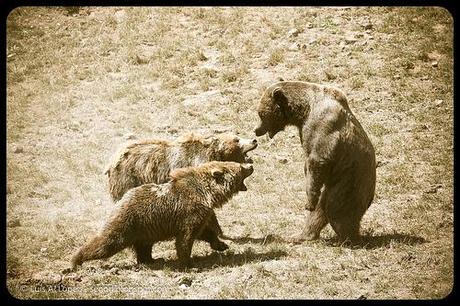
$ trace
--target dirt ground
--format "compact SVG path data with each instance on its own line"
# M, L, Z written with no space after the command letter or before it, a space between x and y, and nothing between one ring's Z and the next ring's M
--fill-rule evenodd
M204 7L52 7L22 7L11 12L7 20L7 286L13 297L23 299L350 299L439 299L447 296L453 288L453 18L444 8L400 7ZM293 244L289 238L300 234L308 212L304 210L305 186L302 151L297 131L291 126L271 139L259 138L259 146L252 154L255 172L247 181L248 191L239 194L216 213L225 234L234 238L227 241L231 248L223 253L213 252L206 243L197 242L192 251L194 267L186 271L174 269L176 257L173 241L153 246L153 258L164 258L165 264L137 265L131 251L126 250L106 260L88 262L75 272L65 273L71 257L85 241L98 232L115 207L109 197L104 167L118 147L129 140L155 137L173 139L186 132L232 132L252 139L258 119L256 107L263 89L278 78L333 84L347 94L350 107L369 135L376 149L378 165L376 196L362 222L361 231L366 242L365 246L352 248L338 244L330 226L326 227L318 241Z

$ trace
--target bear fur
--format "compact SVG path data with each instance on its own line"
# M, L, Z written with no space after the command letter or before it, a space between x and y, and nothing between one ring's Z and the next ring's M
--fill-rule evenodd
M108 166L105 172L108 176L110 195L114 201L118 201L129 189L148 183L155 183L160 184L166 182L169 178L169 173L172 169L198 165L210 161L232 161L241 163L250 162L247 153L257 147L257 139L244 139L234 135L228 134L221 134L206 137L198 134L190 133L180 137L175 141L171 141L160 139L154 139L138 141L125 146L122 150L115 154L111 162Z
M153 261L151 254L153 244L157 242L175 238L176 252L181 265L189 266L191 250L195 239L204 238L211 243L222 243L217 239L218 231L218 226L212 217L214 208L219 208L240 191L247 190L243 180L253 173L252 165L233 162L220 162L214 161L194 167L175 169L170 174L171 180L163 184L149 183L132 189L125 194L121 200L118 209L105 225L101 233L85 244L72 258L72 269L84 262L90 260L107 258L128 247L132 247L136 255L138 263L148 263ZM221 249L227 249L225 243Z
M297 127L305 155L305 164L304 169L306 180L306 187L307 199L305 207L310 212L305 229L302 236L309 240L318 239L322 230L329 222L341 241L348 240L355 243L360 241L359 227L361 219L373 200L376 181L376 165L374 148L365 131L350 109L345 94L333 87L314 83L295 81L282 81L269 86L262 96L258 106L258 114L260 118L260 124L255 130L256 136L261 136L267 133L272 138L286 127L291 125Z

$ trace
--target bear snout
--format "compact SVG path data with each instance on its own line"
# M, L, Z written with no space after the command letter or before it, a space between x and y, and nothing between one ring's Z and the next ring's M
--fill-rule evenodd
M255 128L254 132L257 137L264 135L267 131L266 129L261 126L259 126Z
M255 149L258 145L258 143L256 139L250 139L246 140L241 140L241 144L243 152L243 153L247 153Z
M252 165L250 164L244 164L240 165L242 166L243 173L245 177L247 177L251 175L254 171L254 169Z

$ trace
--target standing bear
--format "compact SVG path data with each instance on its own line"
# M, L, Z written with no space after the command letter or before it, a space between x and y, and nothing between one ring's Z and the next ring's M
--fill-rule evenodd
M160 184L166 182L169 178L169 172L174 169L183 167L194 166L211 161L232 161L242 163L251 161L246 154L257 147L257 139L244 139L234 135L228 134L221 134L206 137L198 134L190 133L180 137L175 141L171 141L160 139L154 139L138 141L127 145L114 155L105 172L108 176L110 195L114 201L118 201L129 189L148 183L155 183Z
M376 181L376 165L374 148L365 131L353 114L348 105L346 96L339 90L329 86L306 82L294 81L280 81L268 87L262 96L258 106L258 114L260 118L260 124L255 130L256 136L261 136L267 133L271 139L287 126L292 125L297 127L305 155L305 164L304 169L306 180L306 189L307 199L305 208L310 211L303 234L306 239L313 240L318 238L322 230L329 222L341 241L349 240L353 243L359 243L361 239L359 231L361 219L373 200Z
M154 243L175 238L176 252L181 265L189 266L192 247L195 239L203 235L203 231L208 231L207 236L210 242L217 241L218 225L212 221L213 208L220 207L240 191L247 191L244 180L253 173L252 165L233 162L218 162L214 161L194 167L175 169L170 174L171 180L163 184L149 183L132 189L125 194L120 201L118 209L106 224L101 233L90 240L72 258L72 269L84 262L90 260L107 258L128 247L133 247L138 263L145 263L152 262L151 251Z

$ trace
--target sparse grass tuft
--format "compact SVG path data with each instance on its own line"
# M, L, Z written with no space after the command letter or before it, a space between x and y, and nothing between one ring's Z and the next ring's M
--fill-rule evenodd
M283 62L285 57L284 53L284 49L280 48L274 48L269 54L268 64L271 66L275 66Z

